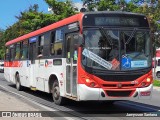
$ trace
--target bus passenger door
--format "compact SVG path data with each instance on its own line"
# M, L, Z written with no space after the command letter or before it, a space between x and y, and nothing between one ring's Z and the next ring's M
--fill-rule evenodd
M66 52L66 91L67 95L74 97L77 97L77 56L78 52L77 54L78 47L77 49L78 34L72 33L73 34L68 34L66 37L66 49L67 47Z
M36 71L35 66L36 52L36 42L32 42L31 44L30 42L29 51L29 56L30 64L29 62L30 66L29 64L30 72L30 80L29 78L30 82L30 86L32 87L35 87L36 85L35 72L36 72L35 69Z

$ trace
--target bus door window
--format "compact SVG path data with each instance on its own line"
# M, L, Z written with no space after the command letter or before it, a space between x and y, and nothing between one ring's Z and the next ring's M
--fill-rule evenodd
M68 64L69 62L70 64L70 57L71 59L70 53L71 55L70 49L71 47L70 46L71 36L67 36L67 58L66 56L67 60L66 58Z
M78 34L72 33L74 34L70 34L66 36L66 60L67 64L66 69L66 89L67 93L69 93L74 96L77 96L77 61L78 55L77 57L78 53L78 46L81 44L78 42L82 42L79 39L79 38Z
M76 64L77 63L78 51L78 46L80 45L79 41L80 42L78 38L79 38L78 34L74 34L76 35L68 36L67 39L67 62L70 63L70 58L74 59L73 60L73 63Z
M44 35L43 35L39 37L38 44L38 57L42 57L43 56L43 52L44 40Z

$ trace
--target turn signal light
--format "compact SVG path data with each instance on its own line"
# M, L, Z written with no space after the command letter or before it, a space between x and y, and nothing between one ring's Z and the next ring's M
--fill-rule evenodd
M100 87L94 80L87 78L86 80L85 78L86 85L89 87L96 88Z
M146 85L146 82L142 82L141 85L143 87L147 86Z
M153 82L152 77L148 77L147 79L143 80L142 84L141 82L141 87L145 87L149 86L152 82L152 80Z

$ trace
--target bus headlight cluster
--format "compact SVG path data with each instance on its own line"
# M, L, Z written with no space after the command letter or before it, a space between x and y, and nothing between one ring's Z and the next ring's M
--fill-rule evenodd
M100 87L94 80L87 78L86 77L85 82L88 87L96 88Z
M146 79L142 81L141 86L141 87L145 87L149 86L152 82L153 80L151 75L150 77L149 77Z

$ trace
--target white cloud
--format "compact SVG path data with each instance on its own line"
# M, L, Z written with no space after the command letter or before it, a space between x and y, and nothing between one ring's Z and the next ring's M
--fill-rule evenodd
M74 6L78 8L78 10L79 12L82 7L83 7L83 3L79 2L75 3L74 2Z

